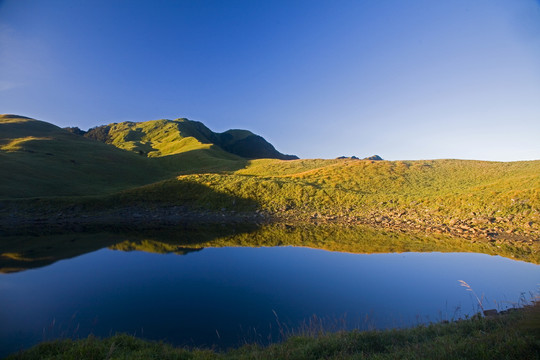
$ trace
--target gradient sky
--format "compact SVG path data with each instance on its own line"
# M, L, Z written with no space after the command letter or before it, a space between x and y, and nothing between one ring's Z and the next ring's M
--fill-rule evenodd
M83 129L113 122L185 117L203 122L215 132L242 127L263 136L279 150L306 158L333 158L341 155L365 157L376 153L388 160L450 158L494 160L521 160L540 159L540 0L367 0L363 1L333 0L174 1L54 0L0 0L0 112L29 116L61 126L77 126Z

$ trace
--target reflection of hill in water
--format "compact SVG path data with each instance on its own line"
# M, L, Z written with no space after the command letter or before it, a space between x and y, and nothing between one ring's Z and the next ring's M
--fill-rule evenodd
M180 227L165 228L161 230L121 229L104 229L90 228L75 232L63 233L52 233L39 235L34 233L30 234L5 235L0 242L0 273L8 273L46 266L63 259L68 259L104 248L127 251L137 250L158 253L176 253L181 255L202 249L202 247L193 246L197 241L208 242L220 236L229 236L240 231L253 231L254 227L246 227L241 230L234 227L212 226L206 226L204 230L193 228ZM185 247L185 243L190 244L189 248Z
M142 251L156 253L172 253L183 255L208 247L223 247L298 246L315 248L333 251L355 253L434 252L471 252L497 255L538 264L540 260L538 241L533 244L517 243L512 245L505 243L498 244L486 241L474 241L440 235L407 234L398 232L381 231L365 227L354 226L325 225L298 227L283 225L270 225L259 228L251 227L214 225L203 229L180 227L170 227L152 230L125 232L52 234L40 236L17 236L5 237L0 245L0 272L11 272L46 266L59 260L73 257L107 247L114 250L129 251Z
M203 250L203 247L197 248L188 248L178 244L170 244L163 242L152 240L131 241L127 240L127 241L117 244L110 246L109 248L114 250L129 251L142 251L150 253L167 254L186 255L189 253L195 252Z

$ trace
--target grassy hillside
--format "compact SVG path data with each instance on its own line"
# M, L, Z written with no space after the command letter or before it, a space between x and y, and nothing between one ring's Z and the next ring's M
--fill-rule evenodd
M243 169L222 173L191 174L139 188L124 191L116 195L117 201L150 202L166 204L171 202L189 204L195 208L220 209L239 211L260 210L283 217L326 220L338 217L347 220L394 225L419 226L441 231L450 228L458 232L486 233L493 230L507 234L538 234L540 221L540 161L505 163L455 160L405 161L313 160L280 161L276 160L253 160ZM196 198L190 197L187 188L195 184L201 185Z
M177 121L163 120L156 120L139 123L129 122L116 123L91 129L84 136L109 143L119 148L131 151L150 157L157 157L176 154L188 151L202 149L209 149L215 141L215 135L205 126L201 122L190 121L186 119L178 119Z
M310 160L292 162L284 164L273 161L261 160L251 162L250 166L234 174L238 176L257 176L283 186L303 185L313 189L310 196L284 194L274 201L282 199L280 205L286 205L284 198L296 199L295 204L298 208L306 204L319 210L338 207L345 211L359 210L363 207L376 207L383 210L413 207L421 211L448 213L463 216L477 216L473 213L489 216L531 215L540 209L540 161L503 163L497 162L449 160L411 161L365 161L343 160L324 161Z
M151 183L170 175L163 168L145 158L126 151L122 151L114 147L75 135L49 123L12 115L0 115L0 171L2 179L0 183L0 198L16 198L70 195L104 194L139 185Z
M203 124L199 122L183 118L174 120L157 120L138 123L131 122L115 123L90 129L84 136L114 145L119 148L135 152L150 157L159 157L183 153L189 151L205 149L213 152L215 157L232 159L245 158L258 158L295 159L296 157L279 153L273 146L261 137L246 130L230 130L223 133L214 133Z
M528 236L537 239L540 235L540 161L498 162L451 160L387 161L344 159L325 160L317 159L284 161L276 159L249 160L233 154L216 145L231 146L253 137L251 132L236 130L217 135L200 123L183 119L114 124L98 128L111 146L70 133L53 125L26 118L3 116L0 120L0 168L4 177L0 187L0 198L43 197L71 195L111 194L106 196L67 199L57 202L27 204L55 211L55 207L63 207L80 204L97 211L117 207L180 206L199 211L226 211L247 212L260 211L287 221L300 220L356 222L376 224L381 226L485 236L495 233L511 236Z

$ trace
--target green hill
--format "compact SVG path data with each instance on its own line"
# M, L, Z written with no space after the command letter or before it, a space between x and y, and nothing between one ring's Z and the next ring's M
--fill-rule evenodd
M116 123L90 129L84 136L100 141L112 144L117 147L150 157L159 157L178 154L189 151L205 149L210 150L218 157L227 157L233 159L230 154L250 159L269 158L286 160L297 159L296 156L280 154L269 142L247 130L230 130L223 133L214 133L203 124L199 122L182 118L175 120L157 120L138 123L130 122ZM230 153L225 156L224 152Z
M0 115L0 171L2 178L0 185L0 198L20 198L68 195L85 195L111 193L123 189L154 182L169 176L169 173L146 158L118 149L113 146L101 143L76 135L49 123L15 115Z
M231 130L221 134L214 133L201 123L184 119L151 121L140 123L127 122L97 127L85 132L77 128L62 129L49 123L15 115L0 115L0 170L3 174L0 186L0 198L23 198L104 194L151 183L184 173L231 171L244 167L248 157L290 158L278 152L262 138L244 130Z

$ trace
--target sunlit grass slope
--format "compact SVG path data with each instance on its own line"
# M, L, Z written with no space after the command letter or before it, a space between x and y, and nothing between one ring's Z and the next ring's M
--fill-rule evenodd
M205 150L215 157L230 160L236 160L240 158L271 158L282 159L297 158L279 153L274 147L261 137L254 134L247 130L230 130L223 133L215 133L200 122L181 118L174 120L157 120L137 123L131 122L114 123L109 125L100 126L89 130L84 136L104 142L109 143L119 148L131 151L150 157L163 157L198 150Z
M322 210L326 207L354 210L363 206L375 206L383 208L415 207L430 211L448 211L452 209L463 215L470 215L474 212L496 215L521 214L540 210L540 161L512 162L507 163L497 162L454 160L402 161L308 160L299 160L285 163L267 160L251 161L250 167L236 172L236 176L256 176L272 181L281 189L280 183L304 185L312 190L309 198L303 194L289 197L288 190L272 202L286 205L288 199L297 199L295 205L300 206L308 204Z
M178 119L177 121L163 120L157 120L137 123L133 122L128 122L116 123L92 129L86 134L89 137L112 144L117 147L151 157L157 157L176 154L192 150L209 149L214 142L213 140L214 134L205 126L202 123L185 119Z
M258 204L258 208L273 213L287 214L291 213L320 216L389 216L406 220L426 219L440 225L460 219L479 224L496 223L503 227L507 224L517 224L536 229L540 218L540 161L514 162L509 163L455 160L405 161L319 160L306 160L284 161L267 159L250 161L244 169L223 173L191 174L121 193L121 197L166 203L171 199L188 202L196 207L213 209L222 208L234 210L256 210L242 208L243 204ZM187 198L184 190L188 184L194 183L204 185L196 198ZM219 194L226 194L230 196L227 204ZM247 200L252 202L239 201L234 199Z
M168 173L148 159L114 147L75 135L49 123L13 115L0 115L0 172L2 181L0 183L0 198L13 198L43 196L74 195L104 194L139 185L150 183L165 178Z

